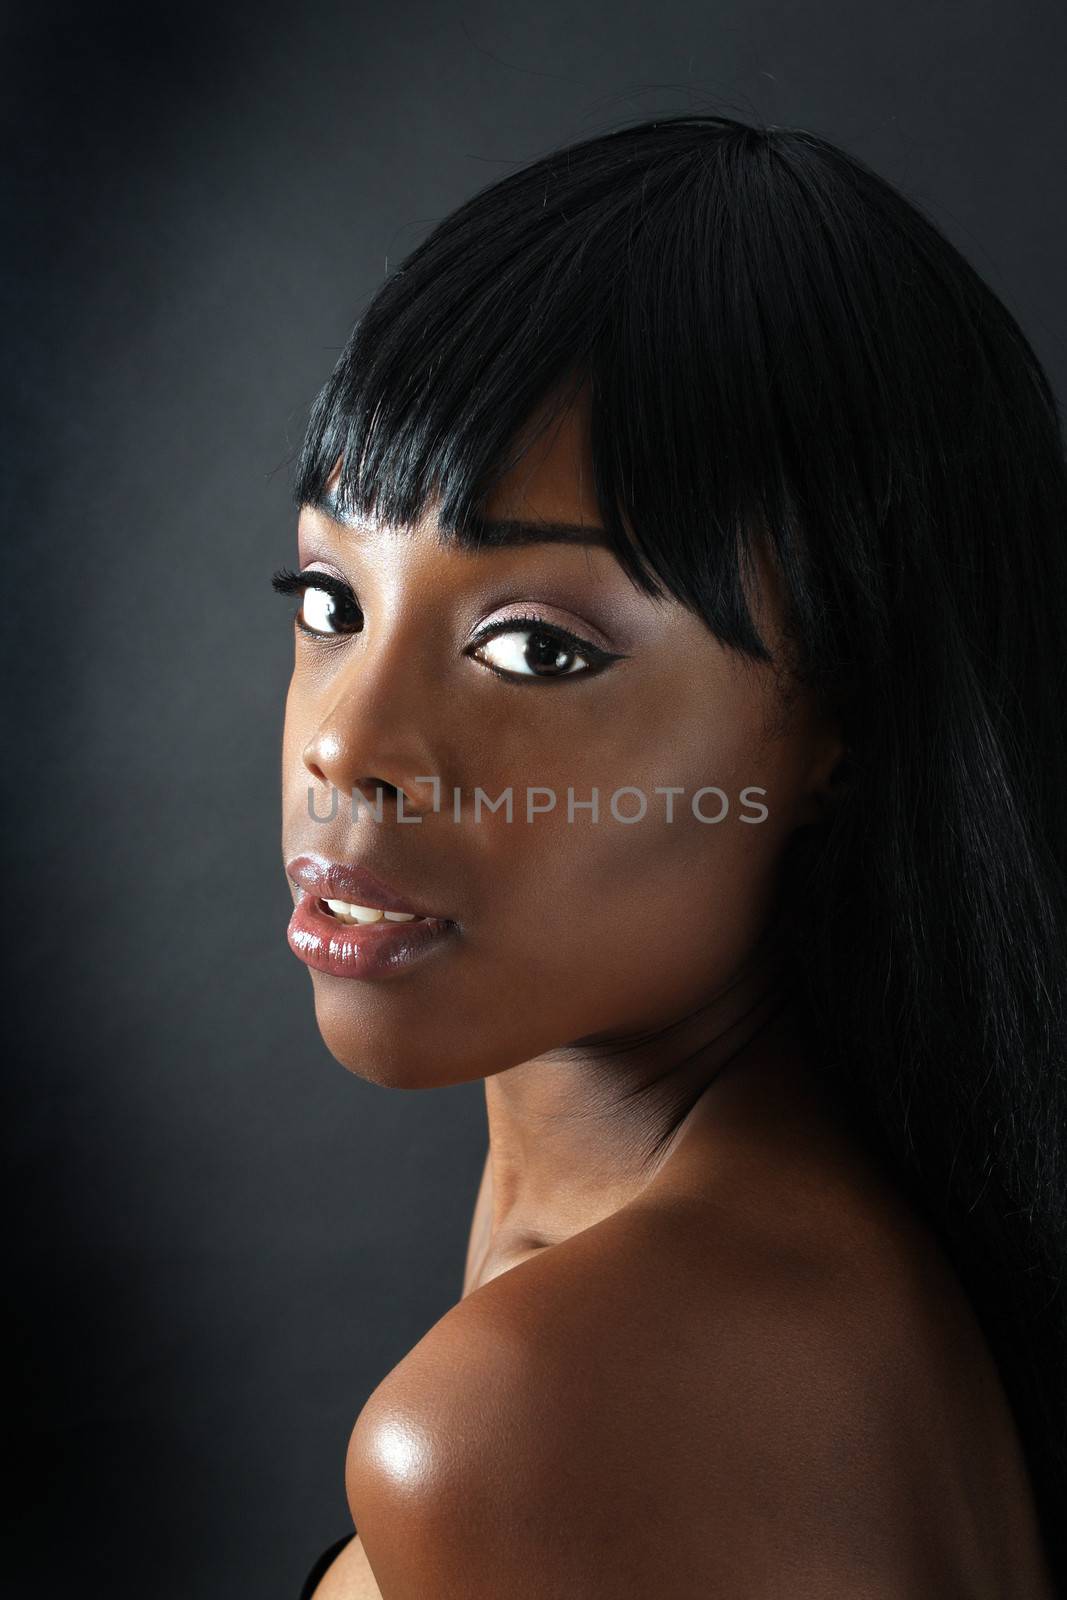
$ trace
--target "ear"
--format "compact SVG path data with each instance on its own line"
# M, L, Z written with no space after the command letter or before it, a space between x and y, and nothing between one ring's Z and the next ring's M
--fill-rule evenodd
M848 776L848 750L838 723L827 724L814 742L804 789L798 806L797 827L824 822L839 799Z

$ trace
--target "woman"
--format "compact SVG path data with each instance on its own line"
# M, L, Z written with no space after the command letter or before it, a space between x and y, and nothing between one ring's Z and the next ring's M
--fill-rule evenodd
M296 477L301 568L274 581L302 597L284 739L284 856L295 903L289 943L309 967L319 1028L333 1056L365 1079L403 1089L485 1079L489 1140L460 1299L381 1383L355 1422L345 1480L357 1530L324 1554L303 1591L319 1600L657 1596L1049 1597L1064 1583L1067 1117L1064 1071L1067 950L1062 614L1067 597L1067 479L1054 396L1018 325L932 223L866 166L810 134L702 115L630 126L552 154L487 189L443 221L377 292L314 406Z

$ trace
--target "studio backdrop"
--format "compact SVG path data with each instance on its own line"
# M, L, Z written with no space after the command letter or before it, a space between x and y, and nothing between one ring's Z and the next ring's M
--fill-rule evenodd
M1062 207L1064 11L1053 3L729 0L567 4L222 4L155 8L17 3L4 20L5 318L9 402L4 437L8 852L8 1303L20 1494L11 1522L5 1593L197 1600L292 1597L312 1555L348 1527L342 1461L353 1419L377 1382L455 1300L487 1137L482 1084L408 1094L378 1089L343 1071L316 1032L306 973L285 948L290 907L280 852L279 736L292 652L291 610L270 591L271 570L295 562L291 467L312 399L385 271L467 195L551 148L657 112L704 110L810 129L845 146L926 208L1018 318L1061 394L1067 394L1067 267Z

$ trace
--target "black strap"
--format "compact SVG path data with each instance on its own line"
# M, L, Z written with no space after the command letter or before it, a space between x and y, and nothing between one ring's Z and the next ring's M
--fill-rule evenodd
M315 1589L332 1563L343 1549L356 1535L354 1531L334 1542L321 1554L309 1573L300 1592L298 1600L311 1600Z

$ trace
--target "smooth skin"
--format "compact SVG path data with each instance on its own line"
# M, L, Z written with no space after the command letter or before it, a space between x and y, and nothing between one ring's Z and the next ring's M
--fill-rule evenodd
M772 958L760 946L787 837L832 802L840 735L778 669L733 655L680 603L643 597L602 545L548 542L467 554L439 544L432 516L412 529L342 523L311 506L299 518L300 567L319 565L350 584L365 618L359 632L322 641L298 635L284 734L284 859L306 850L364 862L459 926L454 938L412 970L372 984L310 970L319 1030L334 1057L365 1080L406 1089L484 1079L490 1139L459 1300L377 1387L355 1422L345 1479L358 1534L319 1584L316 1600L579 1600L811 1597L966 1600L1048 1595L1018 1437L986 1345L952 1270L923 1226L852 1140L818 1086L801 1025L779 1001ZM487 517L598 526L584 394L496 485ZM470 653L476 627L530 611L620 656L603 670L503 678L485 662L521 663L529 626ZM560 803L533 821L468 811L476 786L493 795L549 787ZM386 796L385 821L308 818L308 785L327 814L329 787ZM655 799L655 785L682 787L670 825L661 807L628 826L609 817L607 797L628 785ZM762 558L753 614L778 664L787 659L774 572ZM694 818L688 797L712 783L730 796L730 814L714 825ZM428 774L463 793L462 821L434 809ZM568 786L580 800L600 790L601 818L565 815ZM745 786L763 789L764 822L740 822ZM395 822L394 792L419 825Z

